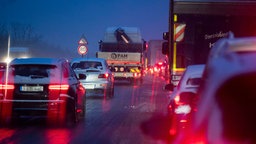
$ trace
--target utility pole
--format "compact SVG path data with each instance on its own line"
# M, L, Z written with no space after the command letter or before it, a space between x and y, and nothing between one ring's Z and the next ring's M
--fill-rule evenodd
M169 67L170 79L170 83L172 78L172 77L171 73L172 75L173 61L173 55L174 39L174 0L170 0L169 5L169 41L168 39L169 43L168 47L169 49L169 55L168 53L169 59L169 63L170 69Z

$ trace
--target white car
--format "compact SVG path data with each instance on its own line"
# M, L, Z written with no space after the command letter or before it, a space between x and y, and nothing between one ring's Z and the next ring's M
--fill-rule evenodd
M187 67L178 84L174 89L170 96L170 103L174 101L176 99L180 99L176 97L179 97L180 93L185 92L190 92L197 93L197 90L200 84L202 77L205 66L204 64L199 64L197 65L190 65ZM171 108L170 104L168 107L169 108ZM171 110L174 112L174 109Z
M193 127L189 135L190 137L183 138L183 140L190 140L194 142L200 139L201 143L236 144L254 144L256 141L256 132L255 134L256 127L255 123L256 119L256 91L255 87L256 83L256 68L255 64L256 58L256 37L250 38L226 38L219 41L217 43L212 49L211 54L205 68L202 84L199 89L199 95L200 99L198 105L198 110L195 116Z
M105 59L99 58L74 58L71 62L72 67L76 73L76 74L80 74L81 73L86 74L86 79L80 81L86 90L86 96L104 96L109 98L114 96L114 78L112 73L108 67L108 65Z
M170 100L167 108L168 114L168 116L170 116L172 122L172 126L170 130L171 131L170 135L176 135L180 129L186 128L184 127L189 124L192 113L196 110L197 95L197 91L200 84L205 66L204 64L199 64L197 65L191 65L187 67L181 78L181 79L178 84L174 89L170 96Z

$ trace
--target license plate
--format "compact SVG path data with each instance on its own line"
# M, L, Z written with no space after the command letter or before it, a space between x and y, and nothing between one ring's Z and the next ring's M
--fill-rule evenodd
M133 73L114 73L114 77L133 77Z
M84 88L87 89L94 89L95 86L91 84L87 84L89 85L84 85Z
M114 73L114 77L123 77L124 75L124 73Z
M43 86L21 86L20 89L20 91L35 92L39 92L43 91Z

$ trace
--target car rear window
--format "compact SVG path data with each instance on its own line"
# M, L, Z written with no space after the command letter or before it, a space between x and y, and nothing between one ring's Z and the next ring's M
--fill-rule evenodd
M75 69L86 69L93 68L102 69L103 68L101 62L95 61L83 61L79 62L73 63L72 68Z
M56 77L54 76L59 75L59 73L57 73L57 67L54 65L13 65L12 67L14 71L14 76L19 76L35 78L53 77Z
M187 81L187 85L198 86L199 86L201 82L201 78L189 78Z

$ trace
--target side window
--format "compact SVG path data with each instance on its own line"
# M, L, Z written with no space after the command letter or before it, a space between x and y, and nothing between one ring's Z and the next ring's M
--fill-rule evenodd
M71 67L68 67L69 73L71 78L72 77L77 77L74 71Z

